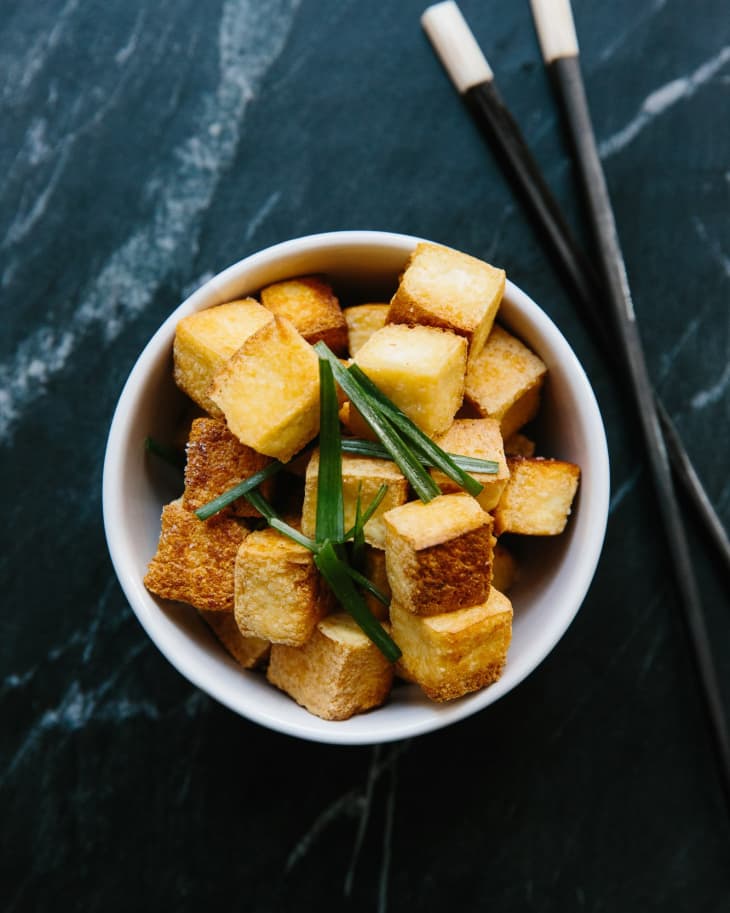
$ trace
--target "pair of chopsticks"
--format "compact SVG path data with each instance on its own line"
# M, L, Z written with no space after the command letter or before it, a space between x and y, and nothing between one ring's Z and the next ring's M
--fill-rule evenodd
M610 200L592 126L579 63L579 53L570 0L530 0L545 65L550 74L563 113L594 239L601 274L596 274L577 243L524 138L496 89L493 72L455 2L443 2L429 8L422 17L422 24L444 66L490 145L595 335L603 352L625 378L638 418L658 501L711 733L726 802L730 810L730 736L682 516L672 480L672 467L727 568L730 572L730 541L695 471L669 416L653 390L646 364Z

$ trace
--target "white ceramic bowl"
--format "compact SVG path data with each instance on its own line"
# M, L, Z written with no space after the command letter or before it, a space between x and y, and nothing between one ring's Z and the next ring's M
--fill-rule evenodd
M409 737L448 725L490 705L521 682L551 651L576 615L592 580L603 542L608 513L609 471L605 433L596 400L582 367L556 326L524 292L508 282L499 318L541 356L550 370L541 411L540 453L579 463L583 473L579 493L567 530L562 536L531 542L519 582L510 594L515 608L513 639L503 677L490 687L448 704L433 704L413 685L397 687L387 706L342 722L324 721L310 714L268 683L261 674L242 670L225 652L193 609L153 598L141 581L156 549L162 505L180 494L168 469L145 456L143 442L149 433L163 440L172 432L185 400L172 381L172 346L176 322L194 311L253 293L268 283L302 274L327 273L340 289L357 291L359 300L376 300L394 287L399 273L419 238L382 232L350 231L315 235L281 243L244 259L214 277L175 310L150 340L134 367L121 394L111 426L104 465L103 502L105 529L112 560L123 590L143 627L168 660L191 682L242 716L278 731L316 741L345 744L377 743Z

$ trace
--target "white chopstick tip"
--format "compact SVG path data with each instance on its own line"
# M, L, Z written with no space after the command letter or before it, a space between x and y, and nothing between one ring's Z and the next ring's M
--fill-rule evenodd
M531 0L532 12L544 61L547 65L558 58L578 56L579 50L570 0Z
M422 15L421 23L438 56L452 81L461 95L473 87L493 79L493 74L473 34L456 3L450 0L430 6Z

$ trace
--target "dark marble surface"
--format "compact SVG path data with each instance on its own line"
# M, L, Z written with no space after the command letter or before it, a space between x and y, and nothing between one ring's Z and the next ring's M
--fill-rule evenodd
M0 20L0 247L3 332L0 337L0 423L5 514L2 530L3 605L0 642L2 874L2 910L391 910L724 911L730 908L728 829L653 500L630 418L573 308L418 27L422 1L247 0L103 3L86 0L4 0ZM595 385L609 432L613 477L611 517L604 556L582 612L550 658L512 694L471 720L437 734L382 748L340 749L294 741L245 722L194 689L159 656L127 606L113 575L102 532L99 483L106 431L122 384L145 340L185 294L218 269L272 242L316 231L354 227L392 229L431 237L497 262L551 314L575 346ZM728 95L730 79L730 20L724 0L612 0L600 5L584 0L575 6L585 77L653 376L726 523L730 522L727 458L730 399ZM578 221L572 179L525 2L464 0L463 7L496 71L500 86L566 208ZM694 531L693 550L726 698L730 707L729 592Z

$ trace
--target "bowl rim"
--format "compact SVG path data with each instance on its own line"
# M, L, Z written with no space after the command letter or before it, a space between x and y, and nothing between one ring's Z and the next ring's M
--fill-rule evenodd
M248 255L219 272L191 294L169 314L144 347L131 370L118 399L108 435L103 468L102 503L105 534L112 563L124 595L142 627L163 655L188 681L241 716L273 730L310 741L346 745L383 743L432 732L479 712L516 687L543 662L570 626L581 606L595 574L607 527L610 489L608 448L603 420L588 377L573 350L553 321L528 295L508 279L505 294L543 338L566 359L573 386L578 389L590 422L592 482L590 497L592 524L590 537L584 541L579 565L572 573L564 609L543 638L529 663L506 683L505 676L489 687L441 707L439 714L410 721L377 720L377 711L358 718L372 720L373 725L354 732L338 722L320 720L295 704L291 705L305 715L283 719L257 707L255 700L247 699L245 686L234 694L217 676L210 676L181 645L189 642L189 635L178 629L175 637L162 622L163 612L138 577L121 526L114 522L124 464L123 457L128 429L147 376L171 330L184 315L226 300L225 287L233 280L291 254L309 254L334 246L386 246L407 254L424 238L400 233L366 230L352 230L318 233L284 241Z

